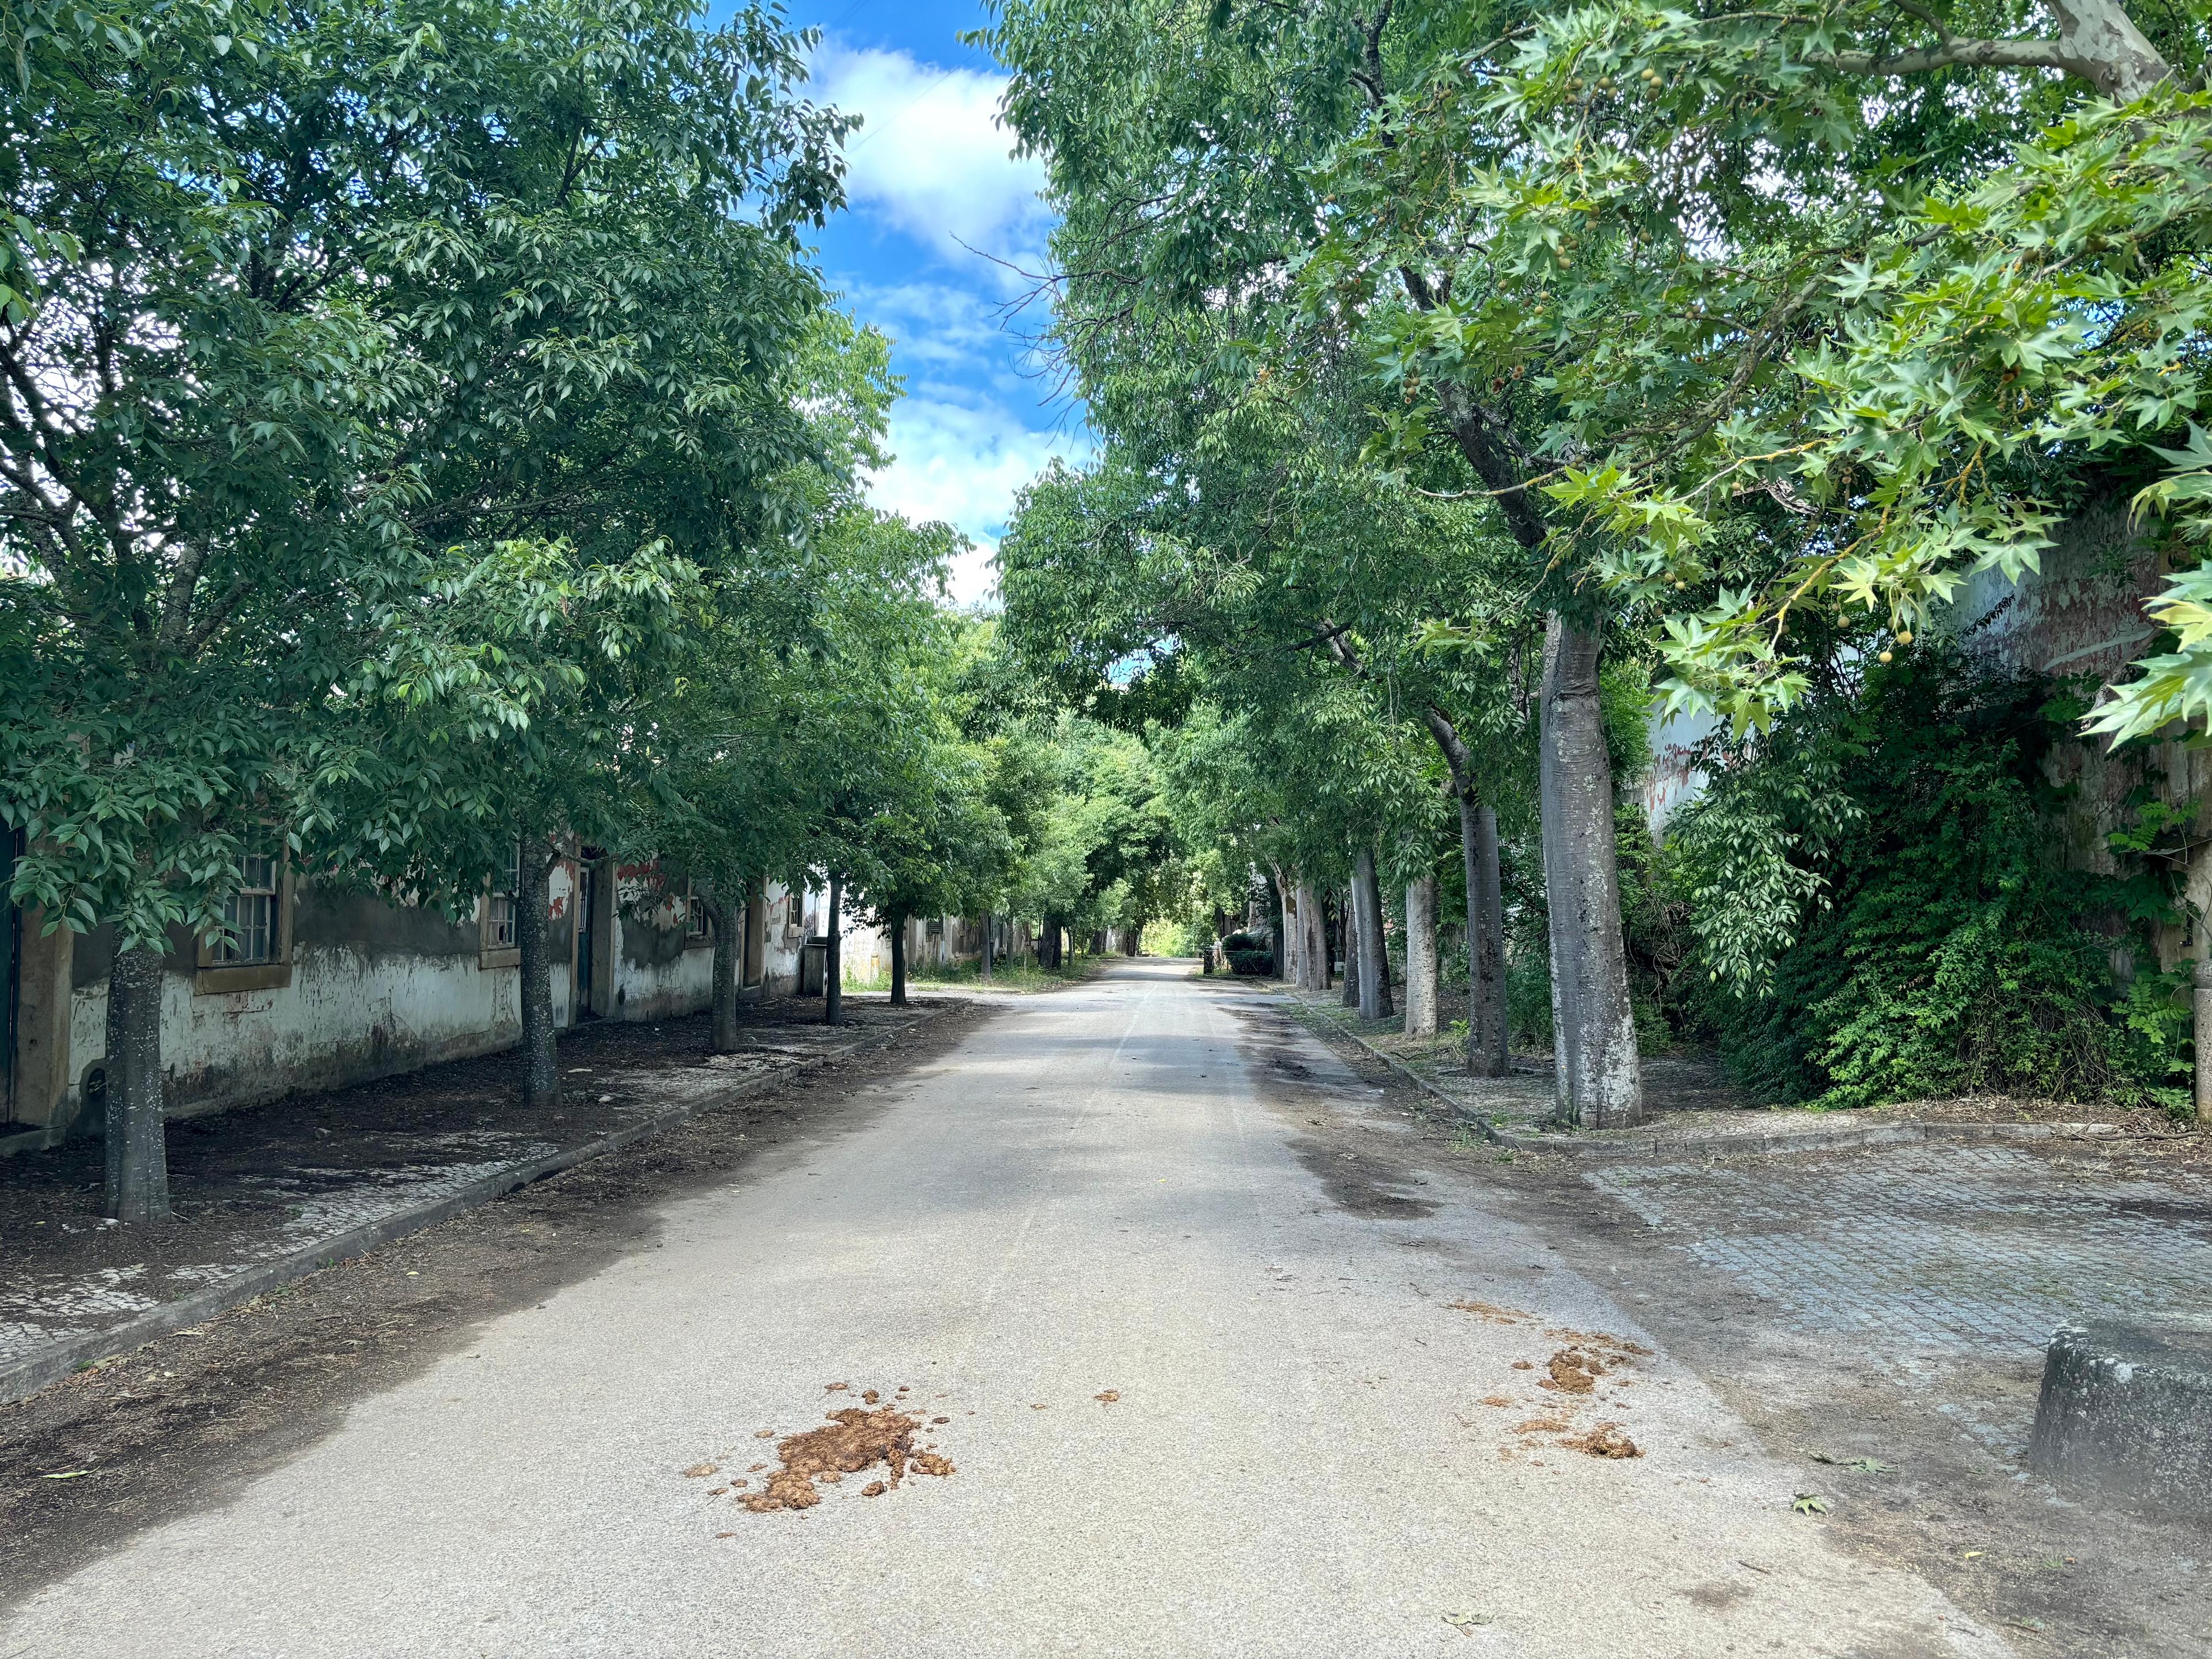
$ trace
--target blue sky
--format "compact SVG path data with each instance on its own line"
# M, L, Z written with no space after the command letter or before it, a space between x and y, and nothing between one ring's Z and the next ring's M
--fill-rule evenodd
M988 562L1018 490L1054 454L1079 455L1088 449L1079 416L1034 370L999 310L1025 285L983 255L1041 270L1050 221L1037 197L1042 167L1009 158L1010 138L994 118L1005 81L987 55L960 45L957 35L987 21L976 0L791 0L790 21L823 30L811 92L817 100L861 115L865 124L848 143L850 208L819 235L821 263L851 312L889 335L907 392L892 416L894 463L872 481L871 496L878 507L954 524L978 545L952 574L953 599L964 604L988 598L993 579Z

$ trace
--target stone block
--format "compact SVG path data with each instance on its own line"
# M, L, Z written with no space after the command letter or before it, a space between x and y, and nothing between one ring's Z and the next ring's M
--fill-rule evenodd
M2212 1328L2175 1323L2154 1325L2106 1323L2061 1326L2051 1338L2028 1457L2032 1467L2069 1491L2120 1504L2212 1519Z

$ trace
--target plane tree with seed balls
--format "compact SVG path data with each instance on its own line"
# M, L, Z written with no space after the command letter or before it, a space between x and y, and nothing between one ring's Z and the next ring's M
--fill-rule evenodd
M160 1012L164 956L219 935L247 852L467 907L514 844L590 829L599 793L649 744L629 723L638 678L708 577L788 529L779 482L811 449L791 362L824 301L795 233L837 202L839 119L797 95L807 40L759 9L711 29L682 0L430 0L396 4L190 0L155 8L28 2L1 19L0 313L0 813L27 841L10 896L54 927L115 931L107 1064L108 1209L128 1221L166 1214ZM550 1017L532 998L532 1095L550 1098Z
M1200 312L1239 319L1228 362L1282 379L1349 357L1371 375L1370 464L1416 477L1442 453L1462 463L1516 548L1547 633L1539 714L1541 803L1564 1115L1596 1124L1634 1116L1641 1093L1626 988L1598 683L1601 648L1641 637L1666 656L1672 707L1716 709L1743 730L1788 706L1801 688L1790 618L1812 605L1870 617L1907 643L1976 568L2024 572L2057 534L2164 537L2190 567L2212 458L2202 435L2207 161L2201 24L2106 3L1931 8L1878 1L1760 12L1617 3L1559 9L1407 4L1038 3L1005 7L989 40L1014 72L1007 107L1022 138L1047 155L1066 217L1054 279L1057 326L1110 435L1155 421L1158 379L1136 370L1146 331ZM2112 695L2096 724L2124 737L2212 708L2212 586L2191 567L2154 609L2178 643ZM1431 642L1495 648L1491 617L1443 617Z
M1321 171L1395 95L1385 72L1425 73L1439 58L1465 51L1496 18L1472 8L1435 8L1402 16L1331 3L1306 9L1152 3L1123 6L1012 3L1003 9L989 41L1012 72L1007 115L1023 140L1046 157L1064 222L1055 241L1054 327L1103 432L1118 441L1168 422L1194 331L1212 353L1202 362L1258 385L1366 370L1364 317L1316 307L1303 280L1339 218ZM1522 561L1547 630L1540 683L1543 836L1562 1115L1591 1125L1633 1121L1643 1104L1614 866L1613 790L1599 696L1598 655L1607 616L1548 551L1549 520L1528 489L1535 470L1500 472L1501 453L1521 469L1527 434L1464 423L1458 463ZM1408 416L1395 398L1371 421L1395 440Z

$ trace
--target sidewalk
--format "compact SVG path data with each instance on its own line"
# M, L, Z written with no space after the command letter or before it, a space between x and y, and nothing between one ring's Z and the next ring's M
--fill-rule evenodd
M1478 1079L1468 1073L1463 1034L1425 1040L1405 1037L1401 1017L1365 1021L1335 993L1306 993L1285 984L1275 992L1312 1030L1356 1043L1406 1075L1440 1104L1504 1148L1604 1160L1705 1158L1909 1145L1924 1142L2159 1141L2212 1162L2212 1141L2156 1110L1996 1097L1930 1100L1849 1110L1763 1106L1742 1098L1714 1058L1692 1054L1646 1054L1641 1061L1648 1121L1632 1128L1589 1132L1553 1123L1553 1057L1516 1051L1507 1079Z
M167 1143L175 1220L164 1225L124 1229L100 1217L104 1150L97 1140L0 1160L0 1400L15 1399L102 1358L204 1320L225 1308L636 1139L697 1112L740 1099L799 1071L886 1041L935 1012L927 1001L895 1012L883 1000L848 996L846 1026L823 1026L818 1000L747 1004L744 1051L708 1056L706 1014L652 1024L598 1022L562 1034L559 1047L564 1097L559 1111L533 1114L520 1104L513 1051L170 1125Z

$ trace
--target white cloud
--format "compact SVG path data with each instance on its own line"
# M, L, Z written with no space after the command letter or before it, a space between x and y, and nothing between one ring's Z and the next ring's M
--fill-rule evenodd
M1002 407L963 403L926 394L904 398L892 411L890 438L896 459L870 480L869 496L873 505L920 521L940 520L953 525L976 543L976 550L958 561L951 578L952 598L963 605L989 597L996 583L991 560L1019 489L1031 480L1054 455L1078 459L1088 447L1079 434L1029 429Z
M953 259L967 260L963 245L1036 269L1049 217L1036 194L1046 179L1041 161L1011 158L1012 137L996 120L1006 78L969 69L945 70L918 61L906 52L824 45L812 62L813 90L819 100L866 118L848 143L848 194L856 205L874 207L884 220Z

